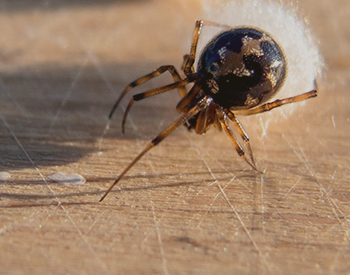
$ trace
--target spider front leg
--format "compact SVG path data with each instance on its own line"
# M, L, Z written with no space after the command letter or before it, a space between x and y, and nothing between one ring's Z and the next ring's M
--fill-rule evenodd
M260 172L255 165L255 163L248 160L242 147L237 140L235 136L229 126L227 121L227 117L225 113L221 108L217 108L216 110L216 114L219 121L222 127L226 133L229 138L231 142L235 148L239 156L243 158L252 168L259 172ZM251 157L252 159L252 154Z
M235 111L236 114L243 115L250 115L257 114L269 111L275 108L288 104L296 102L305 100L317 96L317 90L312 90L312 91L296 96L283 99L276 100L272 102L263 104L263 105L251 109L243 110L239 110Z
M202 29L204 25L213 26L224 28L229 28L227 29L233 28L228 25L216 23L214 22L201 20L197 20L195 25L195 29L193 35L191 47L189 55L185 55L184 58L184 62L186 62L185 67L183 63L183 70L185 75L187 76L193 73L193 67L195 60L197 49L199 37L201 33Z
M186 113L173 123L150 142L146 148L127 166L114 182L105 193L100 200L100 202L105 198L112 189L130 169L150 150L157 145L169 135L177 128L188 120L194 116L199 112L207 108L212 104L212 97L207 96L202 99L192 108Z
M186 67L186 63L187 64L190 57L190 55L189 54L185 54L183 57L183 61L181 67L181 71L183 72L184 76L186 76L184 72ZM195 71L194 65L191 66L193 67L191 67L189 72L192 73L196 72Z
M135 87L158 76L166 72L170 72L175 82L181 81L181 78L175 67L171 65L166 65L168 66L162 66L153 72L137 79L129 84L122 93L114 105L109 115L110 120L115 110L123 98L130 89ZM187 92L184 86L177 86L178 89L181 97L184 97L187 93Z
M143 93L137 94L132 97L127 107L123 117L122 124L122 131L124 134L125 128L125 122L128 114L134 102L162 93L163 93L176 88L180 88L191 82L193 82L198 78L198 74L194 74L190 75L186 78L168 85L157 88L147 91ZM186 95L182 98L186 98L187 94Z

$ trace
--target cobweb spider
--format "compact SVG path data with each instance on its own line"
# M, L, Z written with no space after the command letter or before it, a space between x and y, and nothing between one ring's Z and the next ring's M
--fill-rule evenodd
M256 28L246 27L233 28L229 26L206 21L198 20L196 23L189 55L185 55L182 67L184 78L180 76L174 66L162 66L153 72L136 80L128 85L118 99L111 111L109 116L109 120L122 99L130 89L143 83L163 73L168 72L172 75L174 83L134 95L130 101L124 114L122 125L123 133L126 118L134 102L177 88L182 98L175 108L183 115L174 122L151 141L147 146L124 170L106 192L100 200L101 202L112 189L138 160L152 148L158 144L178 127L184 124L190 129L194 129L197 134L204 134L212 124L220 131L224 130L239 155L253 168L257 170L248 136L235 115L250 115L262 113L283 105L308 99L317 96L317 91L313 90L303 94L270 102L266 102L275 95L283 85L287 75L287 63L283 51L275 40L266 32ZM204 49L198 61L197 72L194 68L198 40L204 25L209 25L223 28L224 31L212 39ZM244 143L247 150L246 154L228 125L228 120L231 120ZM193 83L192 87L188 93L185 85Z

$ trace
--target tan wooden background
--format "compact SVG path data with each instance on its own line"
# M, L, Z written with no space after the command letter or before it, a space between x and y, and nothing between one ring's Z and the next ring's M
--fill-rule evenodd
M176 1L23 1L0 1L0 169L10 174L10 178L0 183L0 273L7 274L313 274L350 274L350 140L350 2L346 0L299 1L300 13L308 18L311 29L320 42L320 48L327 65L319 84L320 96L311 100L287 120L271 123L266 136L261 136L260 120L252 118L244 124L251 137L258 167L267 171L262 175L254 172L237 156L224 134L212 130L202 137L181 128L141 160L125 177L119 186L100 204L98 200L117 175L154 136L178 116L174 108L179 97L175 92L138 103L133 108L126 126L126 134L122 136L120 126L123 107L117 110L109 131L101 139L110 109L121 90L131 81L163 64L180 64L182 56L183 31L192 34L192 28L184 30L179 27L192 22L198 9L194 0L186 10ZM63 185L54 182L47 177L57 172L81 174L88 181L83 185ZM166 77L144 86L142 90L166 83L171 79Z

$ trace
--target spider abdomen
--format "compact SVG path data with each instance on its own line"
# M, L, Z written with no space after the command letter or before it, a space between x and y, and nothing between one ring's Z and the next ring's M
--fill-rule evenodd
M226 31L220 34L209 43L204 50L198 62L198 73L204 79L202 89L204 93L211 96L215 102L225 108L238 109L249 109L267 101L275 94L283 84L287 73L287 64L282 50L275 40L271 36L264 32L257 29L249 28L239 28Z

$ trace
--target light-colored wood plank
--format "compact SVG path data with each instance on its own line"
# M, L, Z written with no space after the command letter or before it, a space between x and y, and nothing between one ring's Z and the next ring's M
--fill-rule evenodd
M349 172L350 133L349 92L350 77L349 4L346 0L328 1L302 1L300 13L309 15L310 27L320 42L320 48L327 64L324 79L319 82L320 96L311 100L287 120L271 123L266 136L262 136L259 119L252 118L243 122L250 135L258 167L267 171L262 175L254 172L237 156L224 134L212 130L201 136L179 129L145 156L125 177L103 203L98 203L99 198L120 172L155 135L178 116L174 109L179 98L175 91L138 104L132 110L124 136L120 128L122 109L117 110L109 131L100 142L110 109L121 90L131 81L163 64L181 64L183 39L192 29L183 34L181 29L196 11L196 3L192 2L186 9L175 1L106 1L101 4L77 3L43 4L39 1L0 1L0 23L2 31L0 41L0 169L10 174L11 178L1 182L0 221L1 272L10 274L63 273L95 274L99 272L115 274L348 274L350 270L349 221L350 201ZM83 185L64 185L55 183L47 177L57 172L81 174L88 181ZM164 77L146 85L139 91L166 83L172 78Z

